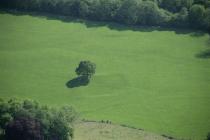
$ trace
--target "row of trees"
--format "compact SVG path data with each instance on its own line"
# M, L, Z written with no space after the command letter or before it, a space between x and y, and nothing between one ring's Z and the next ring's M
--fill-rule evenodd
M20 10L32 11L47 12L60 15L71 16L88 19L94 20L107 21L113 21L125 24L155 26L164 26L185 27L189 27L208 30L210 29L210 0L0 0L0 4L2 8L10 8Z
M72 138L73 136L73 123L77 116L73 108L69 107L63 107L58 110L59 109L48 108L50 107L44 106L40 106L37 102L31 101L26 100L22 102L13 99L6 102L2 100L0 102L0 130L1 138L5 139L6 140L68 140Z

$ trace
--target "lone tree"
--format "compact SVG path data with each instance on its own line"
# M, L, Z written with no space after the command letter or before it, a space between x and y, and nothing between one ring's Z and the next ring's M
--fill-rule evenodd
M95 73L96 65L93 63L89 61L81 61L79 65L76 69L75 71L78 76L82 78L81 79L82 81L80 82L87 82L88 84L90 79Z

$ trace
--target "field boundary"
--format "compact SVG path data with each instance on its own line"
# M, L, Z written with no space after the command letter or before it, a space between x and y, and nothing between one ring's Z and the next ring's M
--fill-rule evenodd
M141 131L146 131L144 129L135 127L133 126L131 126L124 124L113 123L112 121L108 120L104 120L98 121L94 120L82 119L82 122L92 122L106 124L114 125L118 125L122 127L133 129ZM161 136L171 140L181 140L168 135L162 134L161 135L159 134Z

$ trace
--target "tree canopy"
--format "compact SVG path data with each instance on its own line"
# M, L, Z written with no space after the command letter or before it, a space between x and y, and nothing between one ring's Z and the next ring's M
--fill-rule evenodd
M195 28L205 30L210 30L209 19L210 15L209 11L210 5L210 0L0 0L0 8L7 9L12 9L24 11L46 12L58 15L71 16L79 18L102 21L112 21L125 24L138 25L156 26L173 27L178 27Z
M192 27L198 28L205 25L202 24L204 24L204 20L205 10L204 6L196 4L194 5L190 8L189 16L190 22Z
M63 107L59 109L51 108L44 106L39 105L37 102L33 101L25 100L21 102L14 99L12 99L8 101L0 101L0 129L2 130L2 134L5 138L5 140L19 140L20 136L22 140L32 140L36 139L37 140L56 140L68 140L72 138L73 136L73 123L77 116L73 108L71 107Z
M95 74L96 65L93 63L89 61L81 61L79 65L76 69L75 72L76 72L78 76L85 76L90 77L94 74Z
M20 118L16 118L7 125L5 131L5 139L8 140L35 140L43 140L44 138L44 137L41 131L41 125L39 121L38 120L26 117L22 117Z
M92 76L95 74L96 65L93 63L89 61L81 61L75 71L78 76L78 77L72 80L68 83L67 84L68 87L73 87L81 85L88 85Z

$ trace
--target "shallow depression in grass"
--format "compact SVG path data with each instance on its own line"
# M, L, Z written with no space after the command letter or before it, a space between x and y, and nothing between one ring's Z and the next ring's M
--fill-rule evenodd
M209 35L205 34L197 37L194 32L182 33L174 31L143 30L135 31L127 29L123 30L110 29L106 26L88 27L84 24L75 22L64 22L56 20L48 20L44 18L27 16L15 16L7 14L0 14L0 87L0 97L7 99L11 97L35 99L44 104L48 104L54 106L60 106L66 104L73 105L80 113L83 118L94 120L110 120L114 122L141 128L157 133L170 135L179 138L203 139L210 130L210 93L210 59L207 57L201 57L203 53L209 49ZM96 73L91 81L89 86L70 89L66 87L66 82L76 77L75 73L75 69L81 60L90 60L97 65Z

